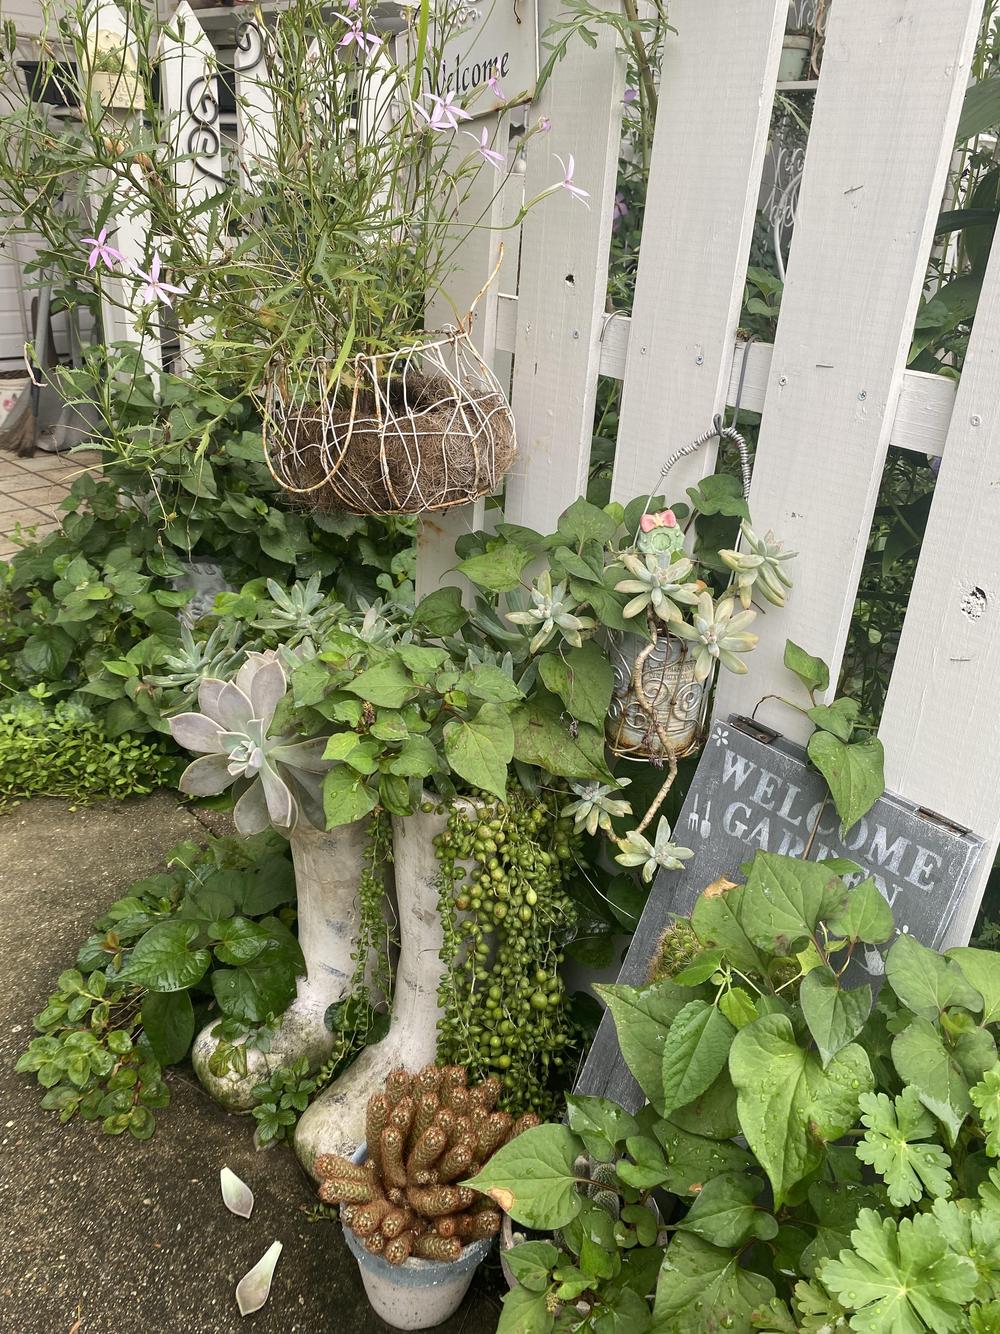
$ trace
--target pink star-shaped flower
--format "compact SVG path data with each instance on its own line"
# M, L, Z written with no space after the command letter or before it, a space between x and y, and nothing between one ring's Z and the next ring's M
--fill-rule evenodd
M93 271L99 262L103 262L107 267L112 268L117 263L127 269L131 266L123 253L107 242L108 227L104 226L97 237L81 238L81 244L92 247L88 259L88 270Z
M570 154L565 164L559 155L555 155L564 171L564 178L557 186L566 190L589 209L589 204L586 202L590 194L574 183L573 178L575 167L574 155Z
M506 164L506 156L498 151L492 149L489 145L489 129L484 126L477 142L479 146L478 151L484 160L497 168L504 168ZM472 132L462 131L465 135L476 140L476 136Z
M428 124L434 130L457 129L460 121L473 119L455 101L455 92L448 92L444 97L431 93L426 94L427 99L433 104L430 114L419 103L414 103L414 109Z
M139 271L138 276L144 280L144 285L140 290L139 296L144 304L161 300L166 306L171 306L170 295L184 295L184 289L160 280L161 262L159 254L155 251L150 270L148 274Z
M505 95L500 84L498 75L494 74L487 81L487 88L492 92L494 96L500 99L504 99Z
M378 49L381 44L381 40L378 36L364 31L360 17L353 20L342 14L336 16L349 24L348 29L338 44L341 48L355 44L364 56Z

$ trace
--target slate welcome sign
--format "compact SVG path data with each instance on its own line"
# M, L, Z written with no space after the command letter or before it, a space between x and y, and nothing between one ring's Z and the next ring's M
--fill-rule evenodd
M681 872L659 872L619 975L619 981L634 986L644 984L661 934L673 917L689 915L702 889L720 877L739 879L739 867L759 850L799 857L808 849L809 860L847 857L870 875L893 909L897 930L907 931L929 947L940 947L982 852L984 840L892 794L884 794L869 813L842 836L823 778L807 764L804 748L747 719L733 717L714 724L674 831L674 841L695 851ZM620 1056L614 1022L605 1014L574 1091L610 1097L630 1108L640 1106L643 1099ZM860 982L866 970L877 984L883 961L876 950L859 961Z

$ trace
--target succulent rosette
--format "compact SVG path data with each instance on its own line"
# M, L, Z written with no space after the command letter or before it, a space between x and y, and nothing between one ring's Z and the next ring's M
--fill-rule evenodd
M276 709L286 693L287 683L283 664L276 653L251 653L232 681L205 679L198 689L199 712L182 713L168 720L175 741L200 755L186 768L179 782L180 791L195 796L215 796L234 786L240 790L233 812L236 828L244 835L259 833L271 825L287 835L302 821L321 829L325 827L322 802L322 777L332 765L322 758L329 737L300 740L294 735L269 736Z
M700 594L692 624L681 622L672 623L670 630L679 637L696 645L695 676L698 681L705 681L711 674L717 661L734 674L745 674L748 670L747 664L737 655L747 653L755 647L759 636L746 630L756 616L755 610L736 611L733 597L725 597L715 603L708 592Z

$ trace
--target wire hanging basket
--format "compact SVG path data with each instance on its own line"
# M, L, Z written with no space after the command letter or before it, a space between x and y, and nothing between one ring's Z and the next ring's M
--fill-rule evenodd
M265 391L263 433L266 461L277 483L306 506L320 511L343 510L361 514L411 514L444 510L494 492L514 460L516 449L514 418L502 386L474 344L469 331L478 295L466 320L458 328L430 333L395 351L334 359L319 357L273 365Z
M625 632L610 635L609 649L614 675L613 693L605 729L607 744L616 755L626 759L669 763L674 769L678 760L697 752L703 745L715 672L699 682L695 669L697 653L688 642L671 633L669 627L649 612L647 616L648 638ZM711 439L730 439L739 453L744 500L750 497L750 463L744 436L717 417L711 429L670 456L660 471L659 486L677 461L691 454ZM665 551L659 555L664 565L670 562L673 552Z

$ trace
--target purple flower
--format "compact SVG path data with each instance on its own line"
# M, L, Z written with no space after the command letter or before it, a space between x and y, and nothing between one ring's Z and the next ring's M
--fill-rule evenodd
M498 168L504 168L506 164L506 156L498 151L492 149L489 145L489 129L484 126L478 141L478 151L485 161ZM462 131L465 135L476 140L476 136L472 132Z
M505 95L500 84L498 75L494 74L487 81L487 88L499 99L504 99Z
M414 109L428 124L434 130L457 129L460 121L473 119L470 115L455 103L455 92L448 92L443 98L431 92L425 95L433 105L430 113L417 103L413 103Z
M623 104L627 107L632 105L639 99L639 92L637 88L625 88L623 99Z
M623 192L616 192L613 208L613 216L612 227L614 232L618 230L621 222L630 213Z
M582 203L589 209L589 204L585 203L589 197L589 193L573 183L573 178L575 167L574 155L570 154L565 164L559 155L555 155L564 171L564 178L555 188L563 188Z
M123 268L128 269L132 266L121 251L107 243L108 227L104 226L97 237L81 238L81 244L92 247L88 259L88 270L94 270L98 262L102 262L111 269L116 263L121 264Z
M366 55L378 49L381 44L381 38L373 34L363 31L361 17L352 20L345 15L339 13L336 15L350 26L338 44L341 48L355 44L362 54Z
M170 298L170 294L183 295L184 289L160 280L161 260L158 252L154 252L151 268L148 274L138 271L138 276L144 280L144 284L139 293L141 301L146 304L157 301L161 301L168 306L172 304Z
M541 132L546 133L551 130L551 122L548 117L542 116L538 123L538 127Z

